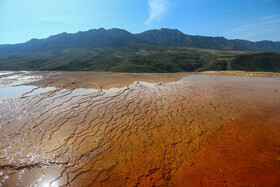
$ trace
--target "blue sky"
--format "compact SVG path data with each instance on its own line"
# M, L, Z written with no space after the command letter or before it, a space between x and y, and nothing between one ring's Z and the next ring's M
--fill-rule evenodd
M0 44L11 44L24 42L34 38L45 38L49 36L63 32L67 32L72 33L102 27L107 29L112 28L122 28L134 33L138 33L150 29L169 28L178 29L187 34L209 36L223 36L230 39L245 39L254 41L267 40L280 41L280 0L0 0Z

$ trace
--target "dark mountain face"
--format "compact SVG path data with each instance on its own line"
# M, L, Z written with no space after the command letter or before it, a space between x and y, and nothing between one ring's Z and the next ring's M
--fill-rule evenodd
M130 33L124 30L118 29L114 29L106 30L102 28L100 29L95 29L83 32L79 32L74 34L63 33L56 35L50 37L45 39L33 39L27 42L22 44L10 45L4 45L0 46L0 54L23 53L29 53L40 52L54 50L61 50L71 48L85 48L108 47L122 47L130 43L137 42L144 42L140 41L136 38Z
M280 42L265 41L253 42L245 40L230 40L233 44L234 45L241 49L245 49L251 51L280 51Z
M162 46L183 47L188 47L205 49L228 50L239 50L260 51L280 51L280 42L265 41L257 42L252 42L244 40L228 40L223 37L213 37L197 36L187 35L175 29L161 29L159 30L152 30L141 33L134 35L138 38L147 42L153 43L153 44Z
M142 40L156 45L165 46L170 46L175 47L184 46L184 43L187 38L187 35L183 34L183 33L176 29L161 29L159 30L150 30L139 34L135 34L135 37Z
M234 70L261 71L280 72L280 52L255 52L258 51L280 51L280 42L263 41L259 42L252 42L244 40L228 40L222 37L210 37L186 35L178 30L168 29L152 30L137 34L133 34L121 29L94 29L84 32L80 32L73 34L63 33L44 39L33 39L25 43L13 45L0 45L0 71L7 70L15 71L16 70L39 70L43 71L47 70L52 71L62 70L67 71L106 71L129 72L170 72L220 70Z
M45 40L43 44L45 44L52 48L65 48L70 47L68 48L85 47L103 47L112 46L121 47L134 40L136 40L135 39L132 34L124 30L118 29L114 29L106 30L102 28L97 30L95 29L84 32L79 32L75 34L71 34L63 33L58 35L52 36L46 39Z
M138 38L147 42L153 43L153 44L161 46L183 47L190 47L208 49L237 49L230 45L230 42L224 38L220 37L211 37L195 36L187 35L183 33L178 30L168 29L162 29L158 30L152 30L148 31L138 34L134 35Z
M151 44L160 46L175 47L186 47L207 49L226 50L237 50L260 51L280 51L280 42L265 41L257 42L252 42L244 40L228 40L222 37L208 37L187 35L175 29L169 29L151 30L137 34L133 34L121 29L114 29L106 30L102 28L98 29L95 29L83 32L74 33L74 34L63 33L44 39L33 39L23 44L9 45L0 45L0 54L3 55L14 53L28 53L41 52L53 50L58 50L74 48L86 48L109 47L122 47L136 43L147 44Z

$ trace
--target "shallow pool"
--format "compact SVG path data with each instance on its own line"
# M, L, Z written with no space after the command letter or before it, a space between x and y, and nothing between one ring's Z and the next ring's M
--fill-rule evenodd
M21 95L26 94L26 96L27 96L44 93L44 92L48 92L56 89L53 87L39 88L35 86L14 86L10 87L0 88L0 100L7 99L9 98L21 96Z

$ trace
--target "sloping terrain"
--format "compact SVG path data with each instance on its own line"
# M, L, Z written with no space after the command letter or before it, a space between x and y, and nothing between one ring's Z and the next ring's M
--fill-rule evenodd
M238 70L279 72L280 63L279 58L280 52L255 52L258 51L280 51L280 43L267 41L257 42L252 42L241 40L228 40L222 37L207 37L186 35L177 30L168 29L152 30L137 34L132 34L124 30L118 29L99 29L72 34L64 33L44 39L34 39L22 44L0 46L0 70L4 71L9 70L18 70L35 71L33 70L48 71L60 70L67 71L102 71L125 72L187 72L211 70Z
M0 56L0 70L21 71L23 70L28 71L53 71L57 70L70 71L99 71L122 72L189 72L213 70L236 70L257 71L280 72L280 53L264 52L253 53L243 52L232 52L228 51L224 52L220 51L203 50L182 48L174 48L151 46L144 44L135 44L124 47L116 48L108 48L83 49L72 49L51 51L42 53L42 52L27 54L21 54L5 56Z
M216 37L194 36L185 34L176 29L170 29L150 30L137 34L133 34L125 30L116 28L107 30L102 28L98 29L93 29L88 31L71 34L69 33L63 33L44 39L33 39L25 43L12 45L0 45L0 54L5 55L5 54L24 53L28 52L32 53L37 52L45 52L51 50L75 48L90 48L90 49L98 47L122 47L134 43L142 43L151 44L159 46L176 47L186 47L207 49L226 50L236 50L259 51L280 51L280 42L264 41L256 42L252 42L244 40L228 40L222 37Z
M176 29L161 29L159 30L151 30L141 33L134 35L138 38L144 41L152 43L156 45L164 46L183 47L187 47L207 49L226 50L238 50L259 51L280 51L280 42L264 41L257 42L253 42L245 40L229 40L223 37L211 37L199 36L187 35Z

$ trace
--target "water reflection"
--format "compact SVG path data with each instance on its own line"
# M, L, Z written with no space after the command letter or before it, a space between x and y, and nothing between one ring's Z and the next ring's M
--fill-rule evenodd
M51 183L52 180L45 182L40 185L42 187L58 187L59 186L57 182L56 181L52 182Z
M30 91L32 91L30 90L37 88L34 86L16 86L14 87L10 87L0 88L0 100L6 99L17 96L21 96L21 95Z
M36 74L36 72L31 72L21 71L19 72L0 72L0 88L8 87L13 86L21 85L41 80L44 77L41 75Z
M43 88L39 88L35 86L12 86L14 87L10 87L0 88L0 100L7 99L14 97L18 97L23 95L25 96L29 96L51 91L56 89L52 87Z

